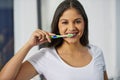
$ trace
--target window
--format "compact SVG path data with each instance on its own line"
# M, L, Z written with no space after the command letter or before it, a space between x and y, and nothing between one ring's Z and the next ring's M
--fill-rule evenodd
M14 34L13 19L13 0L0 0L0 70L6 62L14 55Z

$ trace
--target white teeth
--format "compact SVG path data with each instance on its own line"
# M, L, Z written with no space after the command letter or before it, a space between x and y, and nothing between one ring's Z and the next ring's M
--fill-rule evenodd
M74 36L78 35L75 33L68 33L71 34Z
M76 35L76 33L73 34Z
M76 34L77 33L73 33L74 37Z
M78 34L76 33L66 33L69 34L73 34L73 36L76 36Z

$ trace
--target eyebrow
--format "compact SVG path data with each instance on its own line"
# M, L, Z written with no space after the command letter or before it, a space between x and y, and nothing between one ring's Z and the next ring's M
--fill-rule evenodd
M82 18L76 18L78 19L74 19L77 20L82 20Z
M82 18L77 18L73 20L80 20L78 19L82 20ZM60 21L65 20L69 20L67 19L60 19Z

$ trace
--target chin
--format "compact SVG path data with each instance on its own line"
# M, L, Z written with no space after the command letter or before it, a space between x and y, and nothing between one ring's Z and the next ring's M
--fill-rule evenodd
M79 39L77 38L73 38L75 37L71 38L67 38L63 40L69 44L74 44L79 43Z
M75 44L79 42L76 40L70 40L66 42L70 44Z

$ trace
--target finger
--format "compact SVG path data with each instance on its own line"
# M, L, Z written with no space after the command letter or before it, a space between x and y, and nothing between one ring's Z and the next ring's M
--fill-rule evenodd
M33 40L32 40L34 44L36 44L40 42L40 40L41 36L40 38L41 35L35 32L34 34L33 32Z
M45 41L40 41L39 44L42 44L48 42L48 40L43 40Z
M45 34L42 30L38 30L37 33L41 35L39 39L41 40L39 41L42 41L46 39L46 35Z
M40 40L42 38L42 34L37 32L34 33L34 34L36 38Z
M50 34L49 36L48 32L43 31L43 33L47 36L45 36L49 43L50 41L51 43Z

